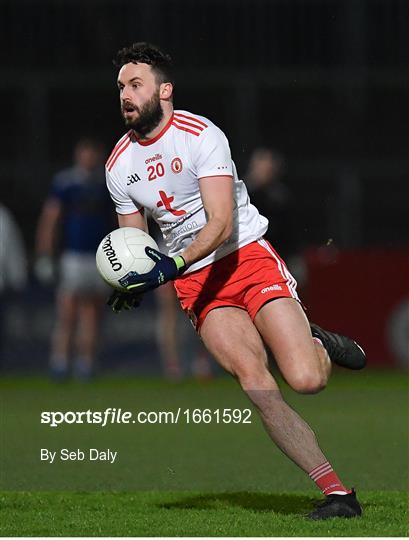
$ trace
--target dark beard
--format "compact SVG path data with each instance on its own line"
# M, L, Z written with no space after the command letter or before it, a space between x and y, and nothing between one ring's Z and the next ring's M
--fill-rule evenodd
M126 126L131 128L140 136L144 137L158 126L163 117L163 111L160 104L159 91L152 96L152 97L140 110L138 119L134 121L124 118Z

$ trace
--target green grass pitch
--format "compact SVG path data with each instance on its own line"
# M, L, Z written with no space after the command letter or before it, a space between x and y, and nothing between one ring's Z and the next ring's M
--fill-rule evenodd
M407 378L405 373L379 372L352 373L337 371L325 391L315 396L299 396L283 385L284 396L316 431L322 448L346 484L355 486L364 508L362 519L311 522L303 517L320 495L308 478L272 445L254 412L251 425L181 425L123 426L105 429L88 426L66 426L54 430L39 424L39 410L79 410L121 406L131 410L165 410L181 408L248 407L248 402L234 381L224 377L205 384L190 382L171 384L160 380L103 378L88 386L72 383L58 387L42 379L5 378L0 383L2 398L0 476L0 536L407 536L409 531L408 508L408 425ZM38 462L37 450L44 445L51 447L83 448L92 446L117 448L122 458L117 466L106 464L95 466L75 463L56 466Z

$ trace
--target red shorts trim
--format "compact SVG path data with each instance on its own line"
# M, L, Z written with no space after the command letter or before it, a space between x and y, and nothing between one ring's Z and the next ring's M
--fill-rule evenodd
M175 289L183 310L187 313L198 332L208 312L215 308L232 306L246 310L253 321L260 308L269 300L281 297L287 297L299 300L296 290L297 283L288 270L284 262L266 240L262 239L251 243L207 266L194 272L177 278L174 283Z

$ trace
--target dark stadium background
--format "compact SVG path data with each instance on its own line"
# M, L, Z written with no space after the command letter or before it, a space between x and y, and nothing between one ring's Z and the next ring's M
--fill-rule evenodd
M0 290L0 536L115 536L286 537L330 536L367 537L408 536L407 508L409 439L407 369L409 360L408 175L408 112L409 0L0 0L0 87L2 138L0 146L0 204L10 209L22 232L28 254L29 280L22 292ZM214 367L214 380L187 379L173 383L163 378L155 342L156 296L148 294L139 310L116 315L106 309L100 343L101 376L85 384L74 379L59 385L49 379L47 368L51 332L55 321L54 289L41 286L34 277L34 237L40 211L55 172L71 164L73 144L82 136L97 136L109 151L125 131L119 112L113 57L119 48L145 39L169 51L177 65L175 106L210 118L227 133L240 177L244 178L252 151L259 146L273 147L286 157L285 181L293 195L294 213L306 271L300 292L310 318L328 329L352 335L367 349L369 369L357 372L335 367L327 389L314 396L299 395L276 374L285 400L312 426L326 455L346 486L355 486L364 510L363 519L310 522L304 518L320 495L309 478L270 442L254 409L251 424L191 423L114 424L110 426L66 424L54 429L40 422L41 411L103 411L109 408L126 411L227 411L252 407L241 387ZM116 464L76 462L50 464L39 459L41 450L107 448L120 452ZM201 345L181 312L178 335L187 373ZM12 249L7 238L0 242L0 261Z
M134 41L148 40L171 52L177 67L175 106L208 116L226 132L241 177L252 150L259 145L276 147L287 157L287 181L294 195L299 223L298 233L310 267L310 279L304 292L312 317L329 327L332 323L361 338L372 353L369 361L374 364L406 362L408 339L407 244L408 226L408 29L409 3L405 0L151 0L144 2L118 0L3 0L0 4L0 89L3 135L0 147L1 202L12 211L22 230L32 264L34 230L53 172L69 164L73 144L81 135L96 135L106 146L107 154L124 131L118 108L115 74L111 61L117 49ZM26 290L3 306L4 341L1 360L5 369L46 369L48 338L53 319L52 291L41 289L32 278ZM153 299L142 312L117 318L107 313L104 329L102 358L104 365L126 369L154 371L159 367L152 344ZM187 323L181 323L189 344L185 356L197 345Z

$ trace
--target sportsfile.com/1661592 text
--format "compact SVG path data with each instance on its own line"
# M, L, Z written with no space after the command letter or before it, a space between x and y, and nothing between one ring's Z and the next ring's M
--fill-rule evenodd
M214 409L206 408L183 409L180 407L174 410L162 411L147 411L143 410L135 412L124 410L120 408L110 408L100 411L89 409L85 411L42 411L40 415L40 423L55 427L62 425L79 424L91 424L103 427L114 424L177 424L181 423L190 424L208 424L212 423L223 424L252 424L251 418L252 414L251 409L229 408L218 408Z

